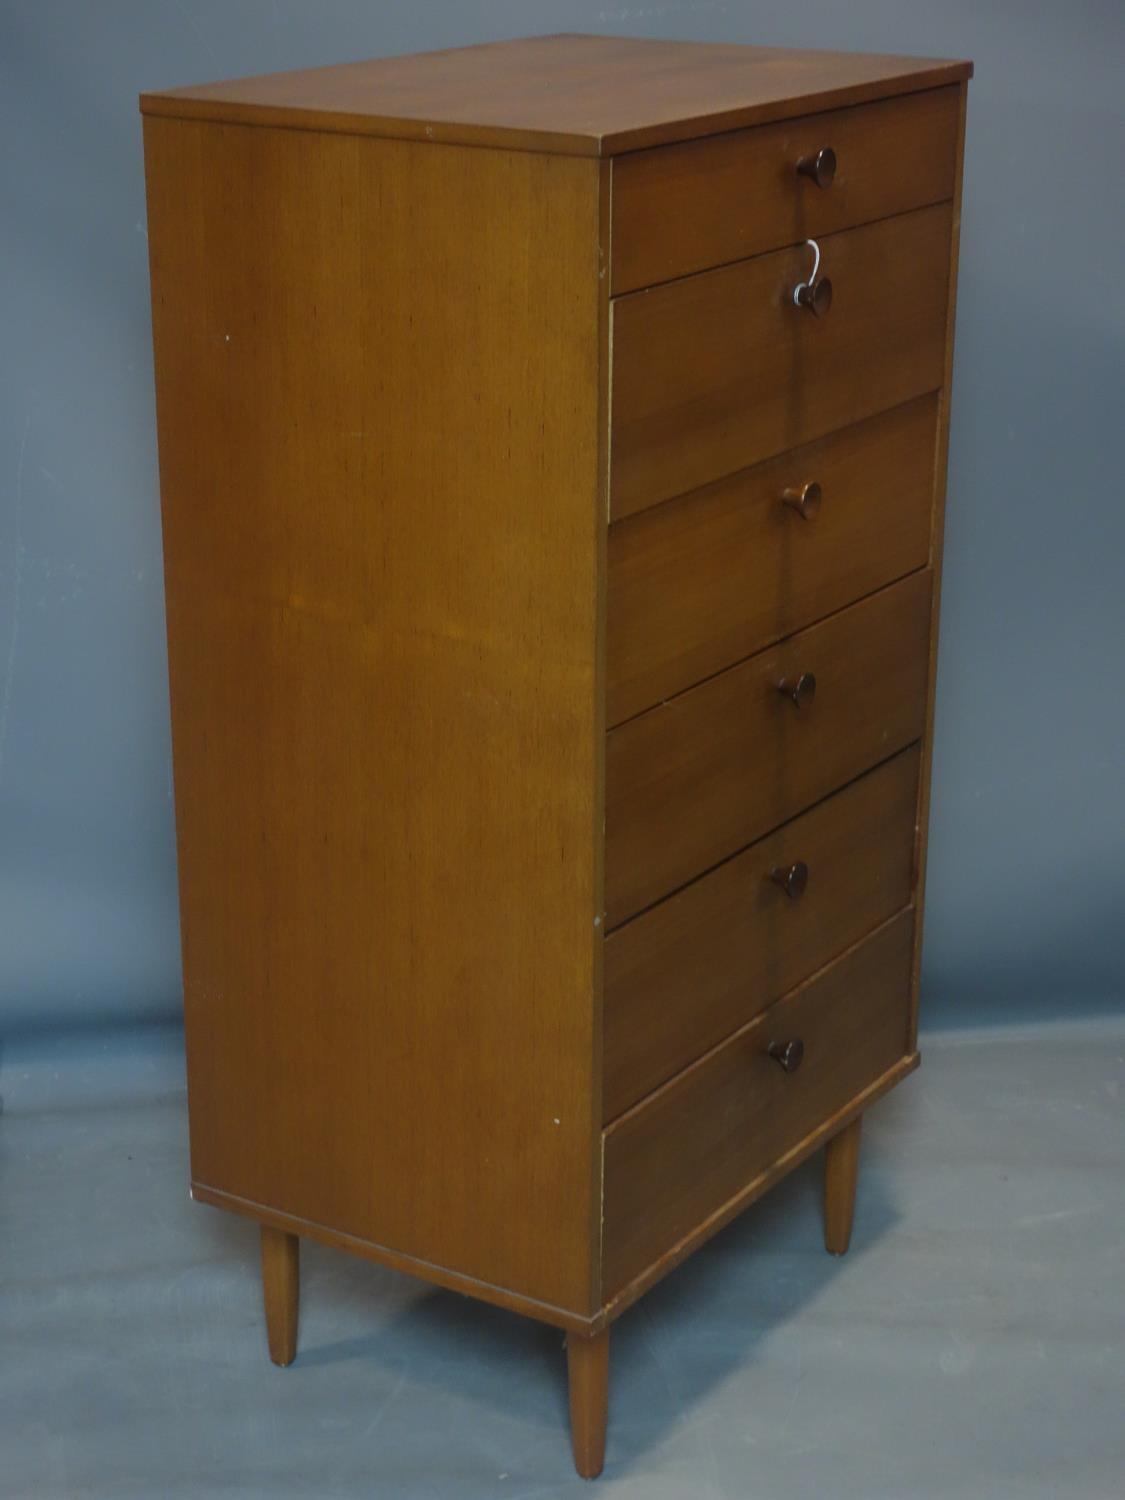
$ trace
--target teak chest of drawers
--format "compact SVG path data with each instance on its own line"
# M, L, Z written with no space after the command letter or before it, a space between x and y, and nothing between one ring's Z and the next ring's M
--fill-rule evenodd
M609 1323L640 1294L795 1165L824 1146L827 1248L848 1246L862 1111L916 1065L916 1004L967 63L559 36L144 95L194 1195L259 1220L270 1355L286 1364L296 1351L297 1236L307 1235L566 1329L575 1462L589 1476L603 1463Z

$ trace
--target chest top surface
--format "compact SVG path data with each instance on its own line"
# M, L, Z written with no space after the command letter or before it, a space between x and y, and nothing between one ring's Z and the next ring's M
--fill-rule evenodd
M141 95L143 113L591 156L605 156L953 83L971 77L971 63L874 54L790 50L751 46L561 34L286 72Z

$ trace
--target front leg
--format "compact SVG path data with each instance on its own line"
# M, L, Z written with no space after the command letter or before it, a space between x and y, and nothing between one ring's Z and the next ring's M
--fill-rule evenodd
M608 1412L608 1359L609 1333L606 1329L591 1336L570 1332L567 1336L569 1395L572 1445L575 1467L581 1477L591 1479L600 1475L603 1466Z
M297 1236L263 1224L261 1231L261 1266L269 1355L274 1364L285 1366L293 1361L296 1351L299 1292L299 1241Z

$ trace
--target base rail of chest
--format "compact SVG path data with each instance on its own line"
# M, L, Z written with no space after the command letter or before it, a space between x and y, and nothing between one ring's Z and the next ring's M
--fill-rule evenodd
M268 1227L324 1244L451 1290L518 1313L563 1330L591 1336L606 1328L642 1295L783 1178L821 1148L920 1064L920 1055L916 1050L903 1058L756 1177L613 1296L591 1318L548 1304L297 1216L192 1180L191 1191L193 1200L240 1214Z
M264 1225L344 1251L445 1288L509 1310L561 1329L589 1333L605 1325L604 1308L591 1318L368 1240L193 1180L190 1187L193 1200L237 1213Z

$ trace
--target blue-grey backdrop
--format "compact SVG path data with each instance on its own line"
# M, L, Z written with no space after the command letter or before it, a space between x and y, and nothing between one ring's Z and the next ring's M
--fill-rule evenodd
M1121 270L1125 47L1121 0L857 0L845 7L828 0L658 0L417 0L402 6L352 0L5 0L0 12L0 296L0 1031L175 1018L181 1001L140 128L135 96L143 89L557 29L973 57L963 228L925 977L927 1022L1118 1004L1125 987L1125 673L1125 525L1119 409L1125 390L1125 300Z

